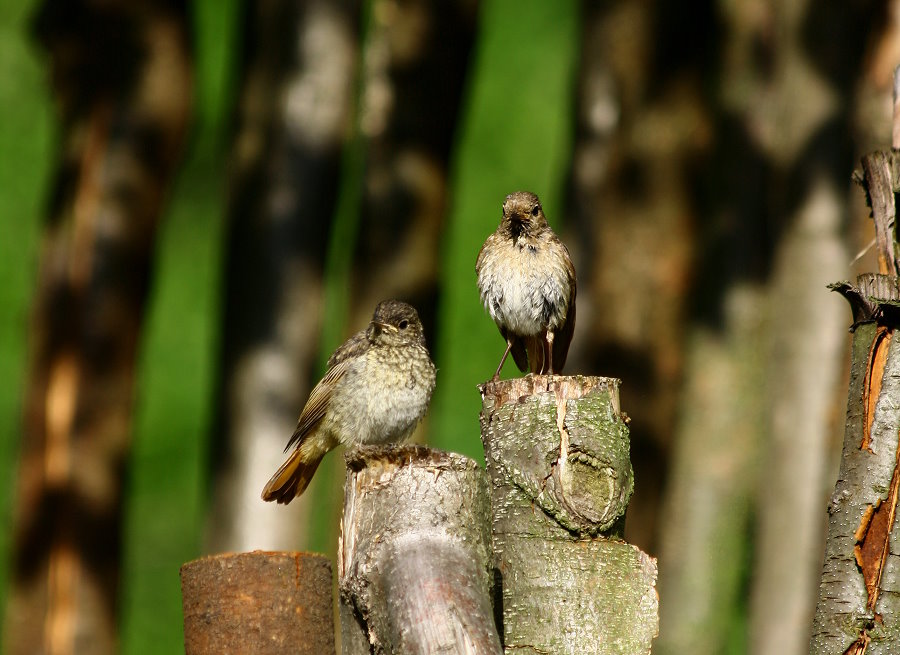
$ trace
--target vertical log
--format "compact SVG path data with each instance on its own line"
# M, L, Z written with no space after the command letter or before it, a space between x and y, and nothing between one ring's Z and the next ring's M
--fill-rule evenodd
M341 595L341 627L344 652L353 655L450 652L485 654L502 652L490 602L491 575L488 480L484 471L473 461L461 455L417 446L366 447L348 453L344 511L339 549L339 576Z
M900 652L900 597L895 593L900 585L900 558L895 545L900 537L900 519L896 511L900 487L900 429L900 339L892 338L900 321L896 309L900 301L893 222L895 213L894 157L880 151L864 157L862 181L873 213L880 270L891 273L859 275L856 288L844 283L833 286L849 300L854 314L854 332L851 357L851 372L840 474L829 507L829 526L819 595L810 646L811 655L846 653L876 655Z
M524 378L488 382L481 386L483 405L481 421L487 468L492 480L493 548L502 583L504 643L507 653L648 653L658 627L655 560L621 539L625 510L634 488L626 420L619 408L618 380L608 378L541 376L530 375Z
M129 452L136 360L157 227L170 181L180 160L190 110L191 78L186 4L161 0L138 3L46 0L39 4L34 29L48 56L50 78L61 127L59 153L44 232L31 330L31 360L26 393L15 524L13 578L4 627L4 652L12 654L111 654L117 652L117 615L121 542L123 467Z
M224 554L206 557L186 563L181 570L186 655L219 655L223 653L253 653L257 655L281 655L288 652L303 655L335 655L332 598L332 574L330 561L321 554L255 551L250 553Z

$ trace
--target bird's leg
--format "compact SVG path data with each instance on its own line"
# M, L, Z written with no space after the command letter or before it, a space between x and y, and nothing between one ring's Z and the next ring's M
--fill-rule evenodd
M554 374L552 358L553 344L554 338L555 336L553 330L547 330L546 336L547 348L547 360L549 376Z
M499 379L500 373L505 362L511 350L512 343L511 339L507 339L507 346L499 365L492 379L495 381Z

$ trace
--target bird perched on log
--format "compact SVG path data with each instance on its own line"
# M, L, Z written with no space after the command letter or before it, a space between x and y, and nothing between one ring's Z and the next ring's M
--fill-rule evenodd
M508 344L493 379L497 378L510 352L520 371L554 374L563 368L573 333L575 320L576 275L568 250L549 226L538 197L534 193L520 191L508 195L504 201L500 226L486 240L478 256L476 267L477 280L482 302Z
M328 358L326 375L313 389L300 415L297 426L285 449L294 448L289 457L267 483L262 493L263 500L286 504L305 490L324 455L338 445L380 444L405 441L426 412L435 384L435 368L426 347L423 328L416 310L408 304L395 300L387 300L378 304L368 327L349 338Z

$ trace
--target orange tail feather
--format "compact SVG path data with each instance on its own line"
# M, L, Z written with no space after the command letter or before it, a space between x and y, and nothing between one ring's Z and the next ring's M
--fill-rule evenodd
M317 469L325 453L316 453L310 454L303 447L294 449L288 458L270 479L263 490L261 498L265 501L276 501L280 504L287 504L304 492Z

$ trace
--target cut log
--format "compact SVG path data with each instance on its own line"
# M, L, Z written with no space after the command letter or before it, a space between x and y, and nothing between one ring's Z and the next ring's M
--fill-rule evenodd
M502 652L491 606L490 510L487 474L475 461L461 455L418 446L365 447L346 454L347 474L339 554L342 648L347 655L441 653L489 654Z
M489 382L481 386L483 405L481 423L488 472L492 480L493 548L499 576L506 653L567 653L582 655L593 653L648 653L659 626L655 559L621 540L625 510L633 489L627 422L618 404L618 379L529 375L524 378Z

